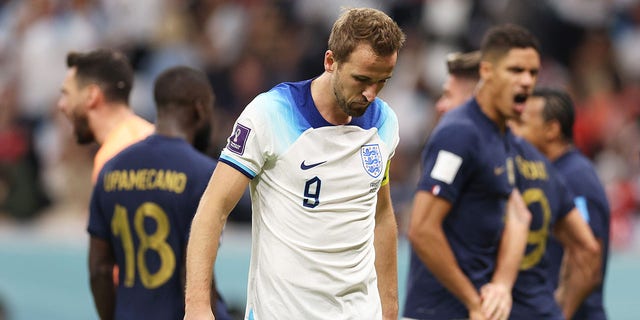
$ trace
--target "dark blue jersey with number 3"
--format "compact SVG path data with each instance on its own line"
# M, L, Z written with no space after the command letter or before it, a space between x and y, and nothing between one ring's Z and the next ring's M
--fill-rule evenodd
M112 245L119 268L119 282L116 294L115 319L182 319L184 312L183 286L180 277L191 222L203 193L216 164L214 160L200 153L183 139L154 135L126 149L107 163L101 171L91 199L88 231L92 236L104 239Z
M547 249L555 222L565 217L567 213L573 209L573 203L571 195L566 186L563 179L547 159L533 146L521 138L514 138L512 150L516 172L516 182L524 201L531 213L532 217L525 255L521 264L517 279L512 291L513 297L513 306L509 319L538 319L559 320L563 319L562 313L554 298L554 287L549 275L551 271L551 263Z

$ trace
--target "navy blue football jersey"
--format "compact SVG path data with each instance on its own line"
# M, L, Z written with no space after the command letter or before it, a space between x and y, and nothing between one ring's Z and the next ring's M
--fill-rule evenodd
M549 276L551 265L547 249L555 222L565 217L574 207L571 194L568 190L563 179L544 155L537 150L534 146L521 138L511 135L513 143L512 148L517 186L532 215L532 219L528 236L526 250L516 282L513 288L513 304L510 319L563 319L562 311L556 302L554 296L554 286Z
M505 135L501 133L497 125L482 113L476 100L472 99L460 107L446 113L432 133L423 151L422 158L422 173L417 189L427 191L450 202L453 206L443 222L444 232L460 267L477 288L489 282L494 271L499 244L504 226L505 205L512 188L513 173L507 165L508 149L509 144ZM410 260L404 316L415 319L455 319L469 317L466 307L437 280L412 249Z
M576 149L572 149L561 157L555 160L553 164L564 178L568 187L573 192L575 206L590 225L595 237L602 241L603 251L602 280L605 278L609 248L609 238L610 210L608 201L603 187L591 162ZM603 301L603 284L600 284L586 299L576 312L573 319L600 320L607 319ZM558 277L563 253L562 248L557 241L552 240L549 251L553 265L552 276L554 286L558 286Z
M119 282L116 293L115 319L182 319L184 311L183 285L180 280L191 221L216 164L214 160L200 153L183 139L154 135L127 148L107 163L101 171L91 199L88 232L93 236L111 242L119 269Z

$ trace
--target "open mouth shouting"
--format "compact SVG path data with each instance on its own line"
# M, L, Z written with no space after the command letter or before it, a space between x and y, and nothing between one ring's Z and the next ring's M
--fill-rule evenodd
M514 109L518 114L522 114L524 110L526 101L528 99L529 95L530 94L524 93L519 93L514 96Z

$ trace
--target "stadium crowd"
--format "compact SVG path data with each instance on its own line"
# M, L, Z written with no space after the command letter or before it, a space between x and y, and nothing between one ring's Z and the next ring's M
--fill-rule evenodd
M514 22L525 26L542 41L542 68L538 84L559 86L569 91L577 106L575 143L595 164L610 201L612 249L624 249L632 243L634 223L640 216L640 61L635 57L640 45L640 1L626 0L584 2L571 0L522 1L498 0L367 1L261 0L137 0L2 0L0 4L0 176L0 223L31 224L63 217L77 217L86 222L90 185L91 159L96 149L77 146L72 136L71 126L55 108L65 71L65 56L70 51L105 47L116 48L126 53L134 65L136 74L131 104L136 113L150 121L156 120L151 87L154 79L164 69L181 63L206 72L215 92L215 120L212 144L208 153L216 159L227 138L234 120L255 95L282 81L307 79L323 72L320 55L325 49L330 26L343 5L381 8L396 20L407 35L395 72L381 96L395 108L400 124L400 141L391 170L393 201L402 233L406 228L409 208L419 171L419 153L436 119L435 102L439 96L446 72L445 57L448 53L477 49L483 33L492 25L503 22ZM244 211L229 217L239 222L250 222L250 212Z

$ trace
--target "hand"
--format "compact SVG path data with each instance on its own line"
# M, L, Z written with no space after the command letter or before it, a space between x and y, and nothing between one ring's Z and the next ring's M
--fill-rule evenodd
M508 319L512 305L512 298L510 290L505 285L494 283L487 283L481 288L480 292L482 300L482 311L487 320L504 320Z

